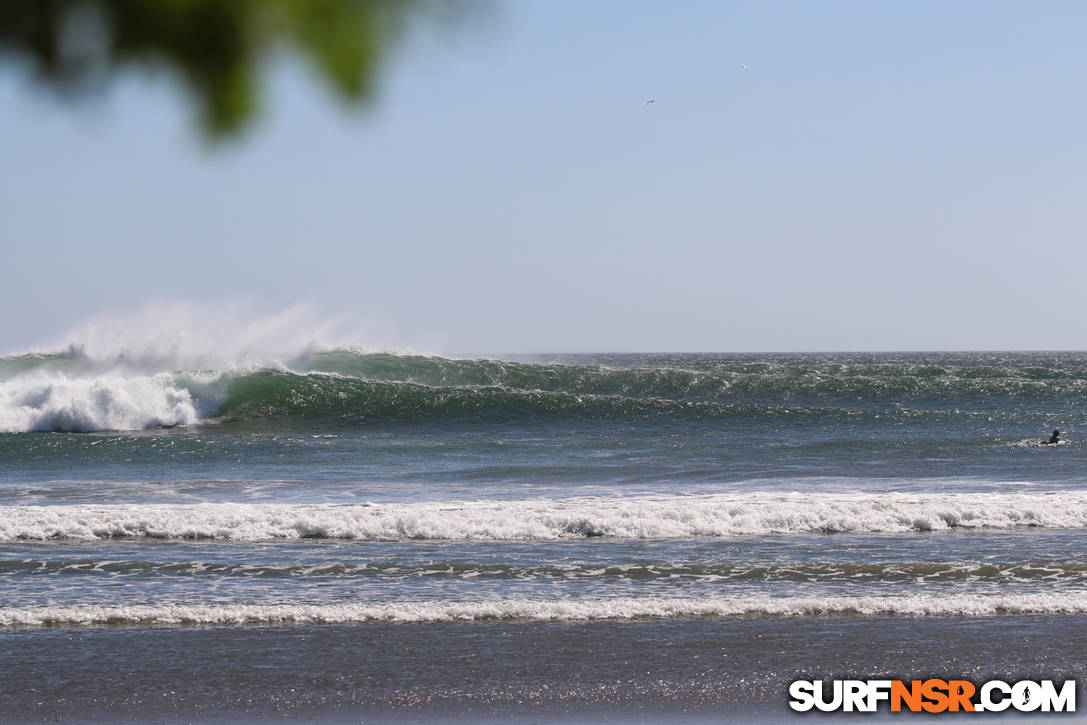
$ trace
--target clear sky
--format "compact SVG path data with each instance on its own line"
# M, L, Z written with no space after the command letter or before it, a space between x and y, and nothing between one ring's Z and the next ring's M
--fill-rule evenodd
M125 73L99 98L74 106L32 89L23 70L0 65L0 290L0 351L12 352L58 338L91 316L139 314L173 304L244 305L271 313L305 302L318 317L352 320L375 336L358 344L404 345L445 352L1087 349L1087 243L1087 2L707 2L499 0L496 13L445 41L421 32L388 65L377 104L366 112L344 110L305 67L288 60L272 64L267 75L267 112L240 142L214 152L205 150L184 96L166 75Z

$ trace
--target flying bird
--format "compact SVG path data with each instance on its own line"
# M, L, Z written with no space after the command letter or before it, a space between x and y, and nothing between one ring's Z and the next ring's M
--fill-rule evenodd
M740 64L740 66L739 66L741 70L745 71L747 70L747 66L744 64Z
M646 101L646 105L653 104L655 101L655 99L650 99Z

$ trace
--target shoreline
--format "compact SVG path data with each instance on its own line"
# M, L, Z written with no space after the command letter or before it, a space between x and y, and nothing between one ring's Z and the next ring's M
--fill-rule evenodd
M873 715L796 714L787 708L787 684L796 678L855 678L1074 679L1087 669L1087 614L1003 617L746 619L547 623L480 622L249 627L38 629L0 632L0 718L5 722L294 722L646 722L711 722L734 716L764 722L852 720ZM1030 715L991 714L984 720L1030 722ZM1080 720L1081 713L1045 715L1045 719Z

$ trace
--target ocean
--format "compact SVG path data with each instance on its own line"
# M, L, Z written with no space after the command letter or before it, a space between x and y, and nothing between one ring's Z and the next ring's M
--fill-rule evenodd
M588 354L459 359L332 348L257 362L170 355L93 357L74 347L61 353L0 357L0 722L476 721L499 722L792 720L787 687L794 679L852 678L1075 679L1087 665L1087 353ZM1060 444L1040 444L1058 428Z

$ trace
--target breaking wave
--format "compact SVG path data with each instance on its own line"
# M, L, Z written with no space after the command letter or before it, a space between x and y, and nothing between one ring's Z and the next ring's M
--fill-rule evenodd
M215 401L196 398L188 388L178 385L174 376L168 374L134 377L112 374L92 378L32 375L0 383L0 432L47 431L85 432L107 430L132 430L153 427L170 427L195 424L217 407Z
M1087 391L1087 366L1047 363L996 366L983 358L959 365L912 362L851 364L798 357L776 362L715 358L711 363L695 358L657 360L651 356L635 366L511 362L485 359L461 360L430 356L371 353L343 350L304 354L269 365L224 365L212 359L91 359L74 349L62 354L0 357L0 432L130 430L161 426L191 425L203 421L290 420L330 420L352 423L426 419L503 421L545 416L616 418L668 417L681 419L738 418L760 421L812 419L837 422L886 403L938 409L953 400L994 407L1037 405L1043 408Z
M0 626L187 625L227 625L322 624L377 622L460 622L486 620L566 621L646 619L683 619L704 617L927 616L990 616L1036 614L1087 614L1087 599L1080 593L1071 594L847 596L809 597L746 596L742 597L682 598L645 597L584 600L578 599L545 600L511 599L454 602L440 601L322 604L241 604L0 607Z
M250 541L281 539L412 540L553 540L601 537L636 539L673 539L786 534L939 531L951 529L1080 528L1087 526L1087 502L1081 494L1064 492L1023 494L987 493L983 495L940 493L914 494L749 493L650 497L583 497L553 500L545 499L373 504L171 504L16 506L0 507L0 541L104 538L211 539Z

